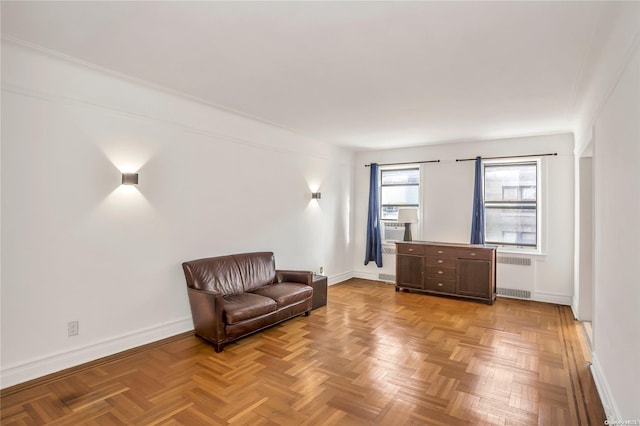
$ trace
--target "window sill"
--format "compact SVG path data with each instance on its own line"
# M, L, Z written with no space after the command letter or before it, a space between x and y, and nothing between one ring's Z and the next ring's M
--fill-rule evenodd
M541 258L546 258L547 254L536 249L532 249L511 247L505 247L497 246L497 254L507 254L527 256Z

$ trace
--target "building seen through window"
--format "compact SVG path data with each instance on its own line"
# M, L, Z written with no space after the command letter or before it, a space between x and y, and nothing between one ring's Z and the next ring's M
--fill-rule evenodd
M384 241L399 241L403 240L404 234L404 224L397 223L399 208L419 208L420 180L420 170L417 166L412 168L403 168L381 169L380 176L380 198L382 227Z
M537 231L538 227L538 197L537 182L538 162L516 163L511 163L493 163L485 164L484 169L485 232L485 242L492 244L531 247L537 247L538 243Z

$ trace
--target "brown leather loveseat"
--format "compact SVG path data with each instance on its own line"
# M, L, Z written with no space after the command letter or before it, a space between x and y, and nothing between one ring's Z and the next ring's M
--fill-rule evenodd
M312 272L275 270L274 254L270 252L258 252L199 259L182 263L187 283L189 300L196 334L213 344L216 352L222 352L224 344L301 314L309 315L312 301Z

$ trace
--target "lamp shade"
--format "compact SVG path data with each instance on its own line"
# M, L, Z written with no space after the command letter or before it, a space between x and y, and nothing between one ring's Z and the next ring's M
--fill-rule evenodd
M415 208L400 208L398 211L398 223L418 223L417 209Z

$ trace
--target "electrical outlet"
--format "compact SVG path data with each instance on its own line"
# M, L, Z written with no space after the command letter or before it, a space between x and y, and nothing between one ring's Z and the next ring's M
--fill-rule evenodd
M323 275L324 271L323 265L322 267L321 265L319 269L320 275Z
M79 321L73 321L68 323L68 335L69 337L74 336L79 334Z

